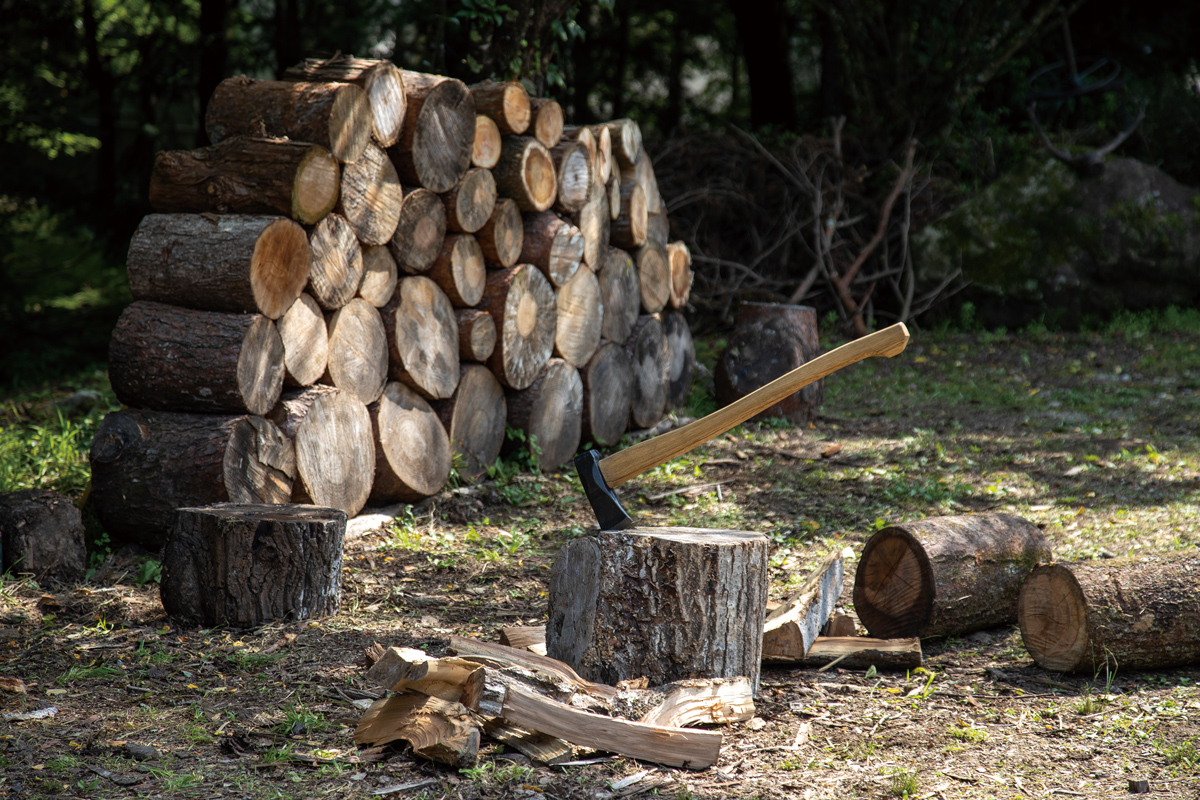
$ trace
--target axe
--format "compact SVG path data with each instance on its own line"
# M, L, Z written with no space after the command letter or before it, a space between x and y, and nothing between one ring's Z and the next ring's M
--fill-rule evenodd
M690 450L752 417L816 380L871 356L891 357L903 351L910 335L902 322L887 328L843 345L806 363L712 414L603 458L593 449L577 455L574 460L581 482L602 530L621 530L631 526L633 521L622 506L613 488Z

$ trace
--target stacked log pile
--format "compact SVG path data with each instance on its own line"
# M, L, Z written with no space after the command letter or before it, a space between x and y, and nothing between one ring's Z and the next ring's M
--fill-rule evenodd
M216 503L311 502L355 515L367 503L412 501L440 492L455 462L464 478L479 478L498 458L508 424L536 437L536 462L543 471L561 466L585 443L614 444L629 426L649 427L687 399L693 353L683 314L691 273L685 244L667 242L666 212L636 121L618 120L594 126L564 126L561 106L549 99L530 98L519 82L467 85L450 78L401 70L386 61L340 57L297 64L279 81L232 77L216 88L207 110L208 148L159 154L149 188L152 208L132 239L127 267L135 301L124 313L111 339L110 368L114 390L128 408L106 419L93 445L94 503L98 518L114 538L160 548L178 507Z

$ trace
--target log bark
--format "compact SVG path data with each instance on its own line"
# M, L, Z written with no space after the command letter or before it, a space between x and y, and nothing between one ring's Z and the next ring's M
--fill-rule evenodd
M843 589L843 559L840 551L835 551L822 560L801 586L783 604L768 615L764 624L763 645L764 657L781 655L804 658L831 615Z
M621 165L621 183L634 182L641 186L645 197L648 214L658 214L664 211L654 170L648 153L643 148L633 164L629 166Z
M572 540L556 557L551 574L547 644L548 654L569 664L586 679L611 683L645 676L653 686L685 678L746 677L757 691L763 638L760 626L748 623L764 617L768 585L768 541L760 534L714 529L678 528L643 529L635 528Z
M597 276L601 287L601 300L603 309L601 332L604 339L622 344L627 341L637 321L640 303L640 290L638 277L631 258L626 252L617 248L607 248L605 261Z
M497 199L497 188L490 169L472 168L466 172L459 184L441 197L446 210L448 230L461 233L474 233L484 226L492 216Z
M176 508L224 502L247 503L286 503L291 495L297 468L292 444L275 425L260 417L199 415L129 409L108 414L93 439L90 451L92 482L90 502L102 526L115 541L135 542L155 552L162 547L172 526Z
M491 170L498 161L501 149L501 134L496 124L490 117L477 113L471 162L472 166Z
M549 151L555 167L558 182L555 209L563 213L573 213L579 211L587 201L588 194L594 181L592 167L592 159L585 145L577 141L561 143Z
M283 76L285 80L316 82L333 82L350 83L360 86L366 94L372 117L372 132L376 141L385 148L395 144L399 139L407 106L401 72L392 62L385 60L355 58L351 56L336 56L329 59L309 59L286 70Z
M361 243L367 245L383 245L391 239L397 227L403 202L403 192L397 172L386 151L369 142L361 157L352 164L347 164L342 171L340 198L336 211L345 217Z
M377 308L381 308L389 302L395 291L398 279L398 269L395 259L386 245L368 245L363 248L363 278L359 288L359 296Z
M361 246L352 227L345 218L335 213L327 216L314 229L310 237L311 255L309 269L309 292L325 310L335 310L346 304L358 293L363 275L363 259Z
M517 263L522 253L524 236L522 216L516 202L509 198L498 198L491 217L478 232L477 237L487 262L494 267L507 268Z
M498 344L488 364L502 384L511 389L526 389L541 372L552 352L556 327L556 304L553 289L539 270L529 264L519 264L509 269L489 273L480 307L490 313L497 326Z
M204 413L238 413L265 414L276 402L282 389L284 375L283 346L274 322L259 314L232 314L190 310L148 301L136 301L122 312L109 343L109 376L114 391L123 403L135 407Z
M522 245L519 261L532 264L542 271L555 287L563 287L576 273L580 267L584 249L584 238L579 229L557 216L554 212L548 211L538 214L526 215L524 219Z
M980 514L934 518L886 527L872 536L865 546L857 568L854 587L854 605L857 616L872 636L882 638L953 636L1017 621L1017 600L1021 585L1039 563L1051 560L1051 549L1043 533L1029 521L1008 514Z
M631 119L619 119L601 123L598 127L609 132L611 143L611 150L616 168L632 168L642 152L642 137L639 124Z
M149 300L202 310L230 312L258 312L271 319L278 319L301 294L308 279L310 252L306 231L292 220L276 216L188 214L149 214L142 219L129 245L127 266L130 288L135 300Z
M874 667L879 671L912 671L922 665L923 657L920 639L916 637L888 640L857 636L840 637L817 637L805 655L771 653L764 642L764 662L771 664L794 664L811 668L834 666L847 669L864 670Z
M375 402L383 392L388 373L388 352L387 337L381 314L377 308L361 298L354 298L347 304L330 315L328 322L328 362L325 376L326 382L350 394L365 405Z
M235 137L212 146L189 151L164 151L156 155L149 188L149 202L159 212L262 214L282 214L305 224L316 224L336 206L340 189L340 170L338 162L326 149L317 145L280 139Z
M557 179L553 162L547 149L531 136L505 136L502 141L501 156L492 171L499 194L512 198L523 212L540 212L549 209L554 203L557 192Z
M610 236L611 220L609 215L607 194L603 186L596 184L589 190L588 199L578 213L568 218L582 233L584 241L583 260L593 271L598 272L605 263Z
M464 83L455 79L404 70L402 76L408 105L400 141L388 150L404 183L418 185L437 193L446 192L456 185L470 166L474 142L476 110L471 92Z
M205 125L210 141L217 143L235 136L283 137L299 142L310 142L326 148L342 163L353 163L361 156L369 142L373 127L373 116L366 93L358 85L342 83L300 83L287 81L257 80L241 76L225 79L214 91L207 106Z
M682 313L677 311L670 311L662 315L668 358L667 409L682 408L688 403L696 361L694 344L687 321Z
M530 104L531 122L530 131L537 140L547 148L552 148L559 144L563 136L564 130L564 114L561 105L555 100L548 98L530 98Z
M663 247L666 248L669 242L670 233L670 229L667 212L665 208L657 213L648 213L647 218L647 237L648 241L656 242Z
M419 274L430 267L440 252L448 225L445 208L437 194L425 188L406 188L397 226L389 245L399 268L407 274Z
M451 469L451 447L445 430L431 406L415 392L399 382L388 384L379 400L369 407L374 436L376 457L374 481L369 500L380 505L398 502L414 502L436 494L444 487Z
M459 380L458 324L451 303L442 290L430 279L420 275L402 279L392 300L382 311L388 341L390 377L403 382L428 399L450 398Z
M689 298L693 280L692 263L690 252L686 244L681 241L668 243L666 247L670 268L670 296L669 303L672 308L681 309L685 307Z
M576 367L581 367L589 361L599 345L601 337L602 308L599 283L595 275L588 269L577 270L575 275L556 291L556 311L557 317L554 350L554 354Z
M294 442L297 480L292 488L292 500L338 509L353 517L365 506L374 480L375 450L370 417L365 404L335 387L317 385L285 394L270 416L285 436Z
M631 335L625 346L633 367L633 396L631 406L631 418L637 427L648 428L660 421L665 411L669 376L669 365L666 341L662 324L658 318L646 315L639 318Z
M486 280L486 269L483 252L475 237L468 233L446 235L440 254L427 274L444 292L452 304L457 307L475 306L482 296Z
M619 442L628 425L632 401L633 381L633 366L623 346L612 342L603 342L581 372L583 395L582 422L583 438L599 445L613 445Z
M647 237L647 209L644 191L638 183L622 183L620 187L621 197L620 215L612 221L610 240L616 246L628 249L638 248L645 244Z
M462 308L455 312L458 328L458 337L460 360L485 362L494 351L497 339L497 334L494 321L488 311L472 308Z
M302 293L283 316L276 322L282 344L285 369L285 384L291 386L307 386L319 380L327 369L329 352L328 331L324 315L315 300L306 293Z
M458 471L460 476L473 481L482 477L499 456L506 435L507 403L503 389L491 371L478 363L463 366L461 380L453 395L445 401L438 401L435 405L441 420L448 433L453 457L459 461Z
M1020 592L1017 616L1024 645L1042 669L1097 674L1105 666L1111 675L1118 670L1164 669L1200 663L1200 558L1190 554L1173 554L1145 558L1039 566L1027 579Z
M656 314L666 307L670 292L670 278L668 257L664 248L656 242L649 240L634 253L639 280L641 307L646 314Z
M167 615L190 626L250 628L273 622L312 619L336 615L339 609L346 515L339 510L309 506L222 503L206 507L180 508L163 552L163 574L159 592Z
M529 96L523 85L516 81L498 82L490 80L471 85L470 89L478 113L485 115L493 120L502 135L524 134L529 127L531 120L531 105Z
M741 305L737 324L714 370L714 384L718 402L727 405L820 355L815 308L780 304L747 302ZM759 414L754 419L781 417L795 422L806 423L815 419L823 398L823 380L817 380Z
M85 530L80 510L64 495L47 489L32 489L0 494L0 541L3 557L1 572L13 574L31 574L39 581L49 578L64 582L74 582L84 578L87 565Z
M582 413L582 386L577 368L562 359L552 357L534 382L524 390L510 392L507 397L509 425L525 432L539 471L550 472L573 458L580 445Z

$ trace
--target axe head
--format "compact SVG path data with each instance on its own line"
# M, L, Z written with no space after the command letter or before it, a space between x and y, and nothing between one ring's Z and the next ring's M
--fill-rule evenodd
M597 450L593 449L579 454L573 459L582 485L598 521L600 530L620 530L633 526L633 521L624 509L613 491L608 485L600 469L599 464L601 457Z

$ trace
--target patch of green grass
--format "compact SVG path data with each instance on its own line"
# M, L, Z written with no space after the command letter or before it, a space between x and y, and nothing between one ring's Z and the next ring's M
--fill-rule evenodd
M1177 771L1183 773L1191 773L1200 771L1200 753L1197 746L1197 737L1175 744L1161 744L1156 748L1170 766L1176 767Z
M522 765L515 762L506 762L486 761L478 763L475 767L459 770L461 774L475 782L483 789L490 790L496 790L506 785L525 783L534 771L532 767Z
M304 735L328 729L329 723L319 714L299 704L291 704L285 712L285 720L274 727L274 731L281 735Z
M291 743L286 743L273 746L262 754L262 761L266 764L278 764L290 761L294 748Z
M76 665L69 668L58 680L59 685L65 685L76 681L111 678L122 674L121 670L116 668L102 665Z
M947 730L947 734L952 738L961 741L971 743L979 743L987 740L988 736L987 732L981 729L970 726L954 726Z
M894 770L889 784L886 790L887 796L904 799L916 797L920 792L920 785L916 771L908 770Z

